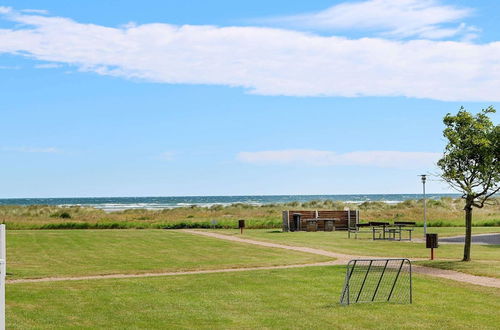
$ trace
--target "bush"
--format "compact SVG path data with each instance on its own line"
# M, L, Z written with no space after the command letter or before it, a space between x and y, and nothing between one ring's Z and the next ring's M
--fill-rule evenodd
M57 218L67 219L71 218L71 217L70 213L66 212L63 212L59 213L54 213L50 215L50 217Z
M60 218L67 219L71 218L71 215L67 212L62 212L59 216Z

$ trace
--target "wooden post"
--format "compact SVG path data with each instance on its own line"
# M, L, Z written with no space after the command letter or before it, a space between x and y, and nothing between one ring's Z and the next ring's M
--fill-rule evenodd
M282 213L283 227L282 225L283 229L282 227L283 232L287 232L290 231L290 224L289 215L289 211L283 211Z
M240 234L243 234L243 229L245 226L245 220L239 220L238 223L240 230Z

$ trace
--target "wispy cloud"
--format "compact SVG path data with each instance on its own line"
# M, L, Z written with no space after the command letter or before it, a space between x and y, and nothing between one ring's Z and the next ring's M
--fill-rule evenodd
M5 151L15 152L32 153L59 153L63 152L59 149L54 147L3 147L2 150Z
M276 164L280 165L293 164L299 164L313 166L340 166L344 165L365 166L369 166L389 168L406 168L410 169L426 167L431 168L443 154L428 152L381 151L357 151L345 153L337 153L333 151L298 149L280 150L249 152L241 152L237 155L237 159L242 162L256 164L265 164L269 165Z
M49 63L45 64L38 64L34 66L35 68L42 69L49 69L58 68L62 67L62 65L57 63Z
M173 160L175 155L175 152L168 151L166 152L161 153L160 158L160 159L168 161Z
M17 70L22 68L19 66L10 66L0 65L0 70Z
M471 34L475 34L477 29L459 21L464 19L472 14L473 10L469 8L462 8L450 5L442 5L441 1L433 0L369 0L367 1L345 2L317 12L256 20L262 23L275 24L295 28L302 28L327 31L372 31L380 35L400 38L415 37L429 39L438 39L454 37L460 35L471 38Z
M49 13L49 11L48 10L40 9L23 9L19 11L21 12L31 14L35 14L48 15Z
M54 63L62 63L74 66L80 71L87 71L126 78L173 84L206 84L242 87L252 93L264 95L311 96L400 96L451 101L500 101L498 90L500 85L500 42L481 44L451 41L412 40L400 41L375 38L349 39L335 36L327 37L283 29L250 27L180 26L160 23L114 27L79 23L67 18L23 14L12 10L3 17L14 22L14 27L0 30L0 53L8 53Z

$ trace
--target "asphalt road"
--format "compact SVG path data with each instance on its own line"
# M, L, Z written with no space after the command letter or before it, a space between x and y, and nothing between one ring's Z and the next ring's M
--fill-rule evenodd
M473 235L472 238L472 243L475 244L487 244L500 245L500 234L483 234L479 235ZM463 236L456 236L458 237L453 237L439 238L439 242L446 243L464 243L465 237Z

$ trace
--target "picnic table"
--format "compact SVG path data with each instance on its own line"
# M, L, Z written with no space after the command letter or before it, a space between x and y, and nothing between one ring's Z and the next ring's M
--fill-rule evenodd
M412 237L412 231L413 231L416 224L417 223L413 222L400 221L398 222L394 222L393 227L397 228L396 229L393 235L393 239L395 239L395 234L399 232L399 241L403 240L402 237L402 232L406 231L409 235L408 240L411 241Z
M385 241L386 237L387 227L389 227L391 223L385 222L369 222L370 227L371 225L372 230L372 234L373 240L381 239ZM378 234L378 238L376 238L376 234Z
M372 240L403 240L402 232L408 232L408 240L412 241L411 240L412 231L414 230L415 222L396 221L393 225L388 222L380 222L372 221L372 222L356 224L355 230L348 228L348 238L352 230L355 234L355 238L357 238L357 233L362 232L362 228L369 228L368 231L372 233Z

